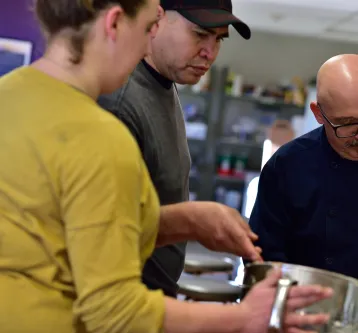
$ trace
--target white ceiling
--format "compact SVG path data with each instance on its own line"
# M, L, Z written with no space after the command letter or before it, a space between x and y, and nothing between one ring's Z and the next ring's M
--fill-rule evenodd
M358 42L358 0L233 0L234 13L246 23L250 26L253 31L257 30L261 31L317 37L321 38L354 42Z

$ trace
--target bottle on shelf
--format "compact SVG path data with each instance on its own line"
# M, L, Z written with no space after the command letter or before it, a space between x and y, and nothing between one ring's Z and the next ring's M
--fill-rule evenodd
M219 162L217 174L224 176L229 176L231 173L231 161L232 157L231 154L226 152L222 155L219 156Z
M244 152L241 153L233 156L232 160L232 164L231 175L235 177L244 179L245 175L246 166L247 166L248 155Z

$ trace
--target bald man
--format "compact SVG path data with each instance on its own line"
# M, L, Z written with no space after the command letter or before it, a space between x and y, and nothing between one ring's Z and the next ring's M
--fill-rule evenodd
M320 68L317 79L317 102L311 103L310 107L320 127L305 135L294 140L280 148L266 164L260 177L258 195L250 220L250 225L259 238L257 245L263 249L264 260L286 262L329 270L358 278L358 201L357 197L358 183L358 55L341 55L330 59Z

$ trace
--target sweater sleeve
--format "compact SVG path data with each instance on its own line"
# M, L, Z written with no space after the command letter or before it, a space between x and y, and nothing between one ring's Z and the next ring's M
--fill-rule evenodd
M62 190L62 209L65 225L69 257L78 296L74 308L75 318L86 326L87 333L156 333L161 331L164 318L164 297L161 291L150 291L141 283L141 273L142 265L140 239L148 239L148 232L152 234L153 241L149 246L154 246L158 220L152 221L146 229L141 222L141 204L152 204L145 209L157 210L154 216L159 217L159 207L157 202L142 202L144 186L143 179L143 164L138 147L128 131L117 121L113 121L110 125L94 127L78 136L68 144L64 153L61 176Z

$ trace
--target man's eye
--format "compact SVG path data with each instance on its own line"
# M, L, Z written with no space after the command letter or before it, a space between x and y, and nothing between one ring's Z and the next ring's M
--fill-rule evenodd
M208 34L204 32L196 31L197 36L201 37L199 38L204 38L208 36Z

